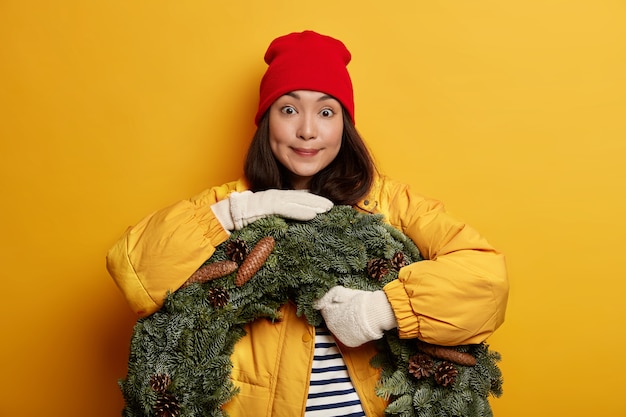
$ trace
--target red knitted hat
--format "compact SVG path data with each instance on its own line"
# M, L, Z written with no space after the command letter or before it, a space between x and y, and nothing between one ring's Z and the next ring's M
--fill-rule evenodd
M299 33L293 33L279 37L272 41L265 54L264 59L269 66L261 81L259 107L254 121L257 125L265 113L275 100L286 93L297 90L309 90L322 92L336 98L354 121L354 104L352 83L346 67L351 59L351 54L342 42L334 38L311 31L304 31Z

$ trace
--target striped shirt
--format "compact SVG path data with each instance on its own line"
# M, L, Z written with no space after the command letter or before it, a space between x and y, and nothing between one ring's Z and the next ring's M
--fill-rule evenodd
M305 417L366 417L359 398L349 377L345 363L331 333L325 327L316 328L315 346L311 378L306 406Z

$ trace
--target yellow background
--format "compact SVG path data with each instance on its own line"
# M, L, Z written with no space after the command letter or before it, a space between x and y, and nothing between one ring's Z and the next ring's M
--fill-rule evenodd
M450 211L474 226L507 255L512 286L507 322L489 341L502 355L506 394L493 402L495 416L626 416L623 394L625 365L626 225L626 4L623 0L417 1L384 2L367 0L298 2L282 0L215 2L209 0L163 1L1 0L0 5L0 154L2 300L0 304L1 336L0 416L118 416L123 404L115 381L124 375L134 317L104 269L104 253L124 229L150 211L239 176L242 158L252 132L258 82L265 67L261 58L269 42L278 35L309 28L343 39L354 55L350 68L355 86L357 126L370 145L382 170L445 202Z

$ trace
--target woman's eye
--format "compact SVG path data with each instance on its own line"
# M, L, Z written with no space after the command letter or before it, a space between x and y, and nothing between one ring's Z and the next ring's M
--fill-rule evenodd
M296 112L295 108L291 106L284 106L283 108L282 106L281 112L285 114L290 115L295 114Z
M331 109L323 109L320 113L321 116L324 117L330 117L334 115L335 114L333 110Z

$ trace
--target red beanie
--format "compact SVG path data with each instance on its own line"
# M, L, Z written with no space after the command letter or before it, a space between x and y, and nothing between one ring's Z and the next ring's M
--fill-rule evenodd
M264 57L265 61L269 66L261 81L259 107L254 121L257 125L265 113L275 100L286 93L297 90L309 90L323 92L337 99L354 122L354 104L352 83L346 67L351 59L351 54L341 41L312 31L305 31L300 33L293 33L277 38L271 42Z

